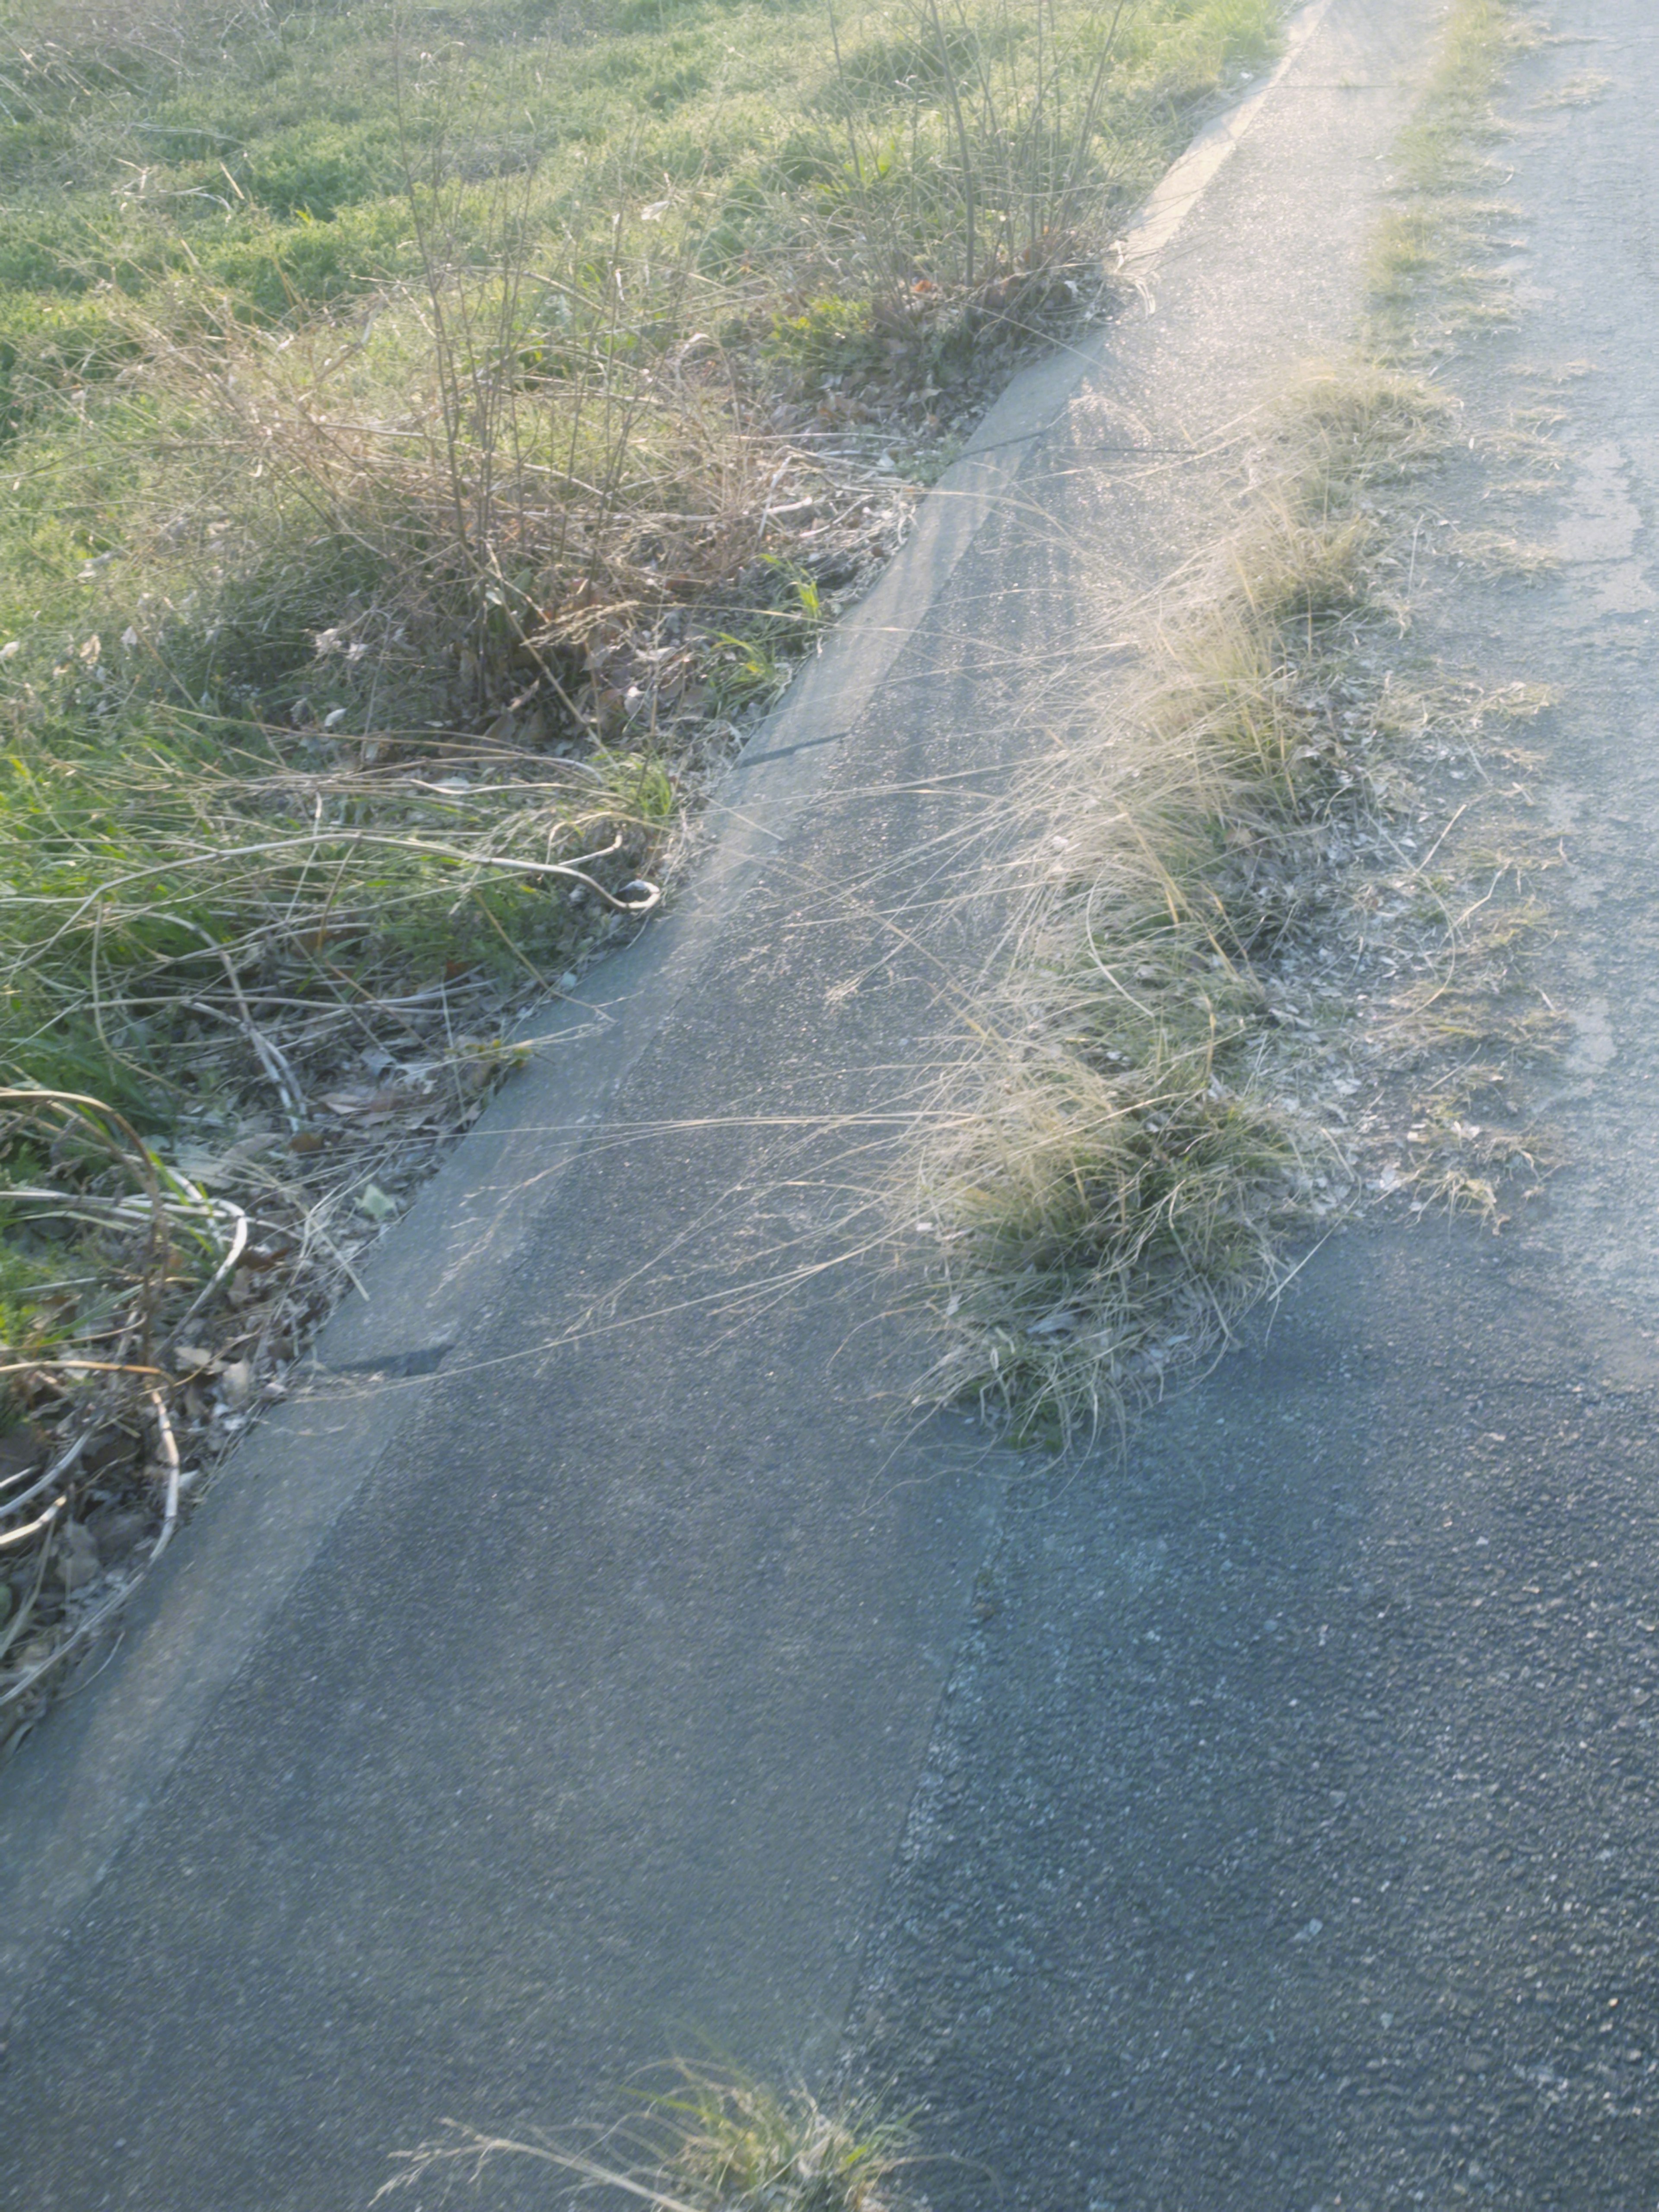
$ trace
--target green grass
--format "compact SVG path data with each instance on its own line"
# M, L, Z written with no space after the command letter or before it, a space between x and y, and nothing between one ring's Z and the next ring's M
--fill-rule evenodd
M9 1055L21 1079L52 1089L99 1091L147 1127L158 1129L233 1085L235 1055L204 1001L217 1001L229 976L256 1001L302 988L363 1004L483 967L559 972L586 947L595 908L586 880L609 878L627 906L630 860L651 847L670 801L661 773L641 756L608 755L577 781L561 762L431 782L372 774L325 780L287 769L263 733L161 714L127 720L118 738L68 699L0 760L0 872L8 884L6 1016Z
M0 9L0 328L15 412L51 412L69 386L107 377L125 356L131 300L177 334L213 330L226 315L264 323L372 298L427 275L410 185L444 193L445 254L455 262L495 264L508 223L515 252L543 257L556 276L601 272L622 245L635 268L690 253L702 276L732 283L735 306L768 309L851 291L856 310L907 275L950 283L960 250L962 179L950 172L956 103L995 110L1025 191L1062 159L1087 188L1091 221L1129 205L1177 144L1193 103L1271 51L1278 10L1266 0L1146 0L1125 10L1085 145L1066 139L1104 46L1110 14L1073 3L1018 15L999 4L927 11L723 0L483 0L462 12L380 3L216 9L206 0L122 9L9 0ZM1030 246L1029 210L981 207L981 252ZM882 270L879 246L907 266Z
M1278 0L1046 0L1029 12L997 0L0 0L0 1413L53 1457L118 1432L124 1510L160 1512L156 1465L216 1459L351 1275L356 1247L393 1214L515 1056L501 1036L532 1000L563 990L655 901L686 810L831 617L896 541L906 465L927 474L1020 358L1099 297L1101 250L1209 100L1272 52ZM88 1448L52 1514L0 1564L0 1715L33 1712L49 1669L101 1619L75 1576L98 1456Z
M429 732L473 738L514 714L518 745L648 752L673 779L676 742L624 712L617 648L627 635L660 646L674 607L706 602L690 632L714 712L736 712L773 694L822 614L816 581L759 518L775 465L755 428L780 393L949 380L951 356L1032 280L1033 269L1105 234L1179 143L1193 106L1273 46L1272 0L1143 0L1119 19L1062 0L1028 18L996 4L845 10L760 0L482 0L465 11L253 0L0 0L0 704L14 749L3 832L20 883L48 866L91 896L122 842L166 831L196 762L217 795L256 753L266 809L355 742L409 762ZM42 793L85 788L99 750L145 763L140 785L121 772L121 832L61 838ZM69 1056L90 1081L104 1048L78 1031ZM27 930L0 945L0 969L33 959ZM240 836L216 796L197 831ZM125 1056L106 1052L103 1082L121 1087Z

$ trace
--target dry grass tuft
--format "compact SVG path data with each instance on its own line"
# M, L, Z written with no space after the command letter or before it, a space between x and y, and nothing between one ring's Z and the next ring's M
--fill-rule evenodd
M378 2194L461 2178L475 2181L496 2160L506 2158L544 2165L569 2185L620 2205L643 2202L665 2212L900 2212L916 2201L899 2178L913 2160L908 2129L860 2104L826 2107L803 2087L782 2094L750 2081L680 2063L670 2088L645 2096L634 2122L597 2132L593 2148L581 2149L539 2134L529 2139L498 2137L451 2122L444 2136L402 2156L402 2169Z
M1548 545L1520 538L1507 532L1489 527L1456 531L1448 549L1460 560L1489 578L1535 581L1553 573L1559 565L1559 556Z
M1277 465L1307 513L1322 513L1328 504L1356 504L1375 491L1389 491L1441 462L1458 408L1451 396L1418 376L1400 372L1383 362L1361 356L1338 371L1313 370L1287 393Z
M1447 403L1431 389L1368 368L1316 378L1274 428L1273 471L1231 544L1183 586L1138 687L1110 707L1098 735L1024 802L1063 854L1017 931L1008 973L980 1018L985 1037L922 1166L923 1209L945 1228L947 1302L961 1338L945 1363L953 1388L976 1389L1066 1442L1090 1435L1182 1360L1224 1339L1234 1316L1273 1283L1286 1231L1328 1214L1352 1182L1340 1151L1311 1115L1278 1093L1265 1066L1275 1032L1297 1023L1274 992L1286 945L1320 926L1363 833L1392 811L1400 751L1357 659L1377 630L1398 629L1379 564L1388 538L1370 493L1431 463L1444 444Z
M1487 804L1493 731L1546 703L1531 692L1493 696L1432 676L1416 686L1395 682L1410 579L1438 554L1421 550L1401 495L1451 449L1455 409L1436 388L1368 362L1311 378L1281 409L1253 464L1245 518L1231 542L1177 580L1139 678L1107 704L1096 733L1021 797L1021 815L1041 836L1043 874L975 1012L976 1048L949 1080L908 1206L920 1210L942 1237L935 1278L952 1338L934 1384L1012 1418L1016 1435L1069 1446L1116 1424L1171 1370L1224 1342L1235 1317L1280 1280L1288 1240L1332 1222L1371 1187L1498 1216L1490 1168L1530 1160L1525 1138L1494 1135L1492 1099L1508 1077L1476 1066L1547 1048L1547 1022L1510 980L1514 949L1534 921L1511 853L1483 879L1474 851L1421 850L1427 780L1442 776L1447 832L1473 803L1455 787L1472 778ZM1417 1067L1449 1097L1448 1055L1467 1079L1456 1104L1401 1142L1348 1103L1396 1070Z
M1534 108L1545 111L1581 107L1596 104L1613 88L1613 80L1603 72L1585 71L1576 74L1532 102Z

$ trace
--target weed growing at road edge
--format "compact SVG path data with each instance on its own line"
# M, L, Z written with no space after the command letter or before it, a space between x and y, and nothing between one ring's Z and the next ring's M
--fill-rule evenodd
M1552 1043L1554 1018L1515 987L1514 953L1535 921L1516 844L1501 848L1485 883L1460 804L1422 854L1420 770L1461 758L1450 777L1480 776L1490 730L1547 703L1520 685L1493 693L1410 670L1401 654L1419 564L1461 548L1425 549L1400 489L1450 451L1455 404L1407 364L1499 318L1480 271L1466 279L1453 249L1485 252L1506 210L1477 199L1498 73L1522 36L1502 0L1457 0L1401 155L1412 189L1381 228L1372 264L1373 348L1345 372L1313 378L1266 439L1240 530L1177 584L1140 676L1108 699L1096 734L1019 797L1017 811L1040 831L1034 887L972 1015L973 1047L945 1081L903 1207L935 1240L929 1272L949 1341L931 1381L937 1395L997 1410L1019 1441L1086 1442L1227 1337L1233 1318L1282 1279L1291 1241L1339 1218L1360 1196L1364 1133L1344 1106L1386 1064L1435 1063L1401 1160L1384 1160L1371 1188L1501 1218L1497 1180L1509 1165L1537 1166L1534 1140L1506 1122L1509 1066ZM1540 573L1529 550L1492 532L1463 540L1462 556L1509 574Z
M615 2202L644 2202L667 2212L901 2212L914 2201L900 2177L914 2161L908 2128L864 2104L824 2106L804 2087L781 2093L754 2081L680 2063L671 2087L643 2098L639 2115L622 2127L598 2130L593 2150L581 2150L539 2134L529 2139L501 2137L451 2121L436 2141L400 2155L403 2169L377 2193L376 2202L397 2189L458 2174L476 2181L494 2161L506 2158L541 2163L586 2191L614 2192Z
M1224 1339L1234 1316L1276 1280L1286 1236L1331 1215L1352 1193L1353 1170L1291 1068L1298 1031L1327 1038L1334 1014L1294 974L1297 949L1342 934L1340 915L1355 872L1376 863L1407 798L1418 717L1398 717L1382 667L1401 620L1385 563L1395 541L1379 506L1386 487L1431 468L1445 443L1449 406L1432 388L1366 366L1311 380L1267 446L1273 466L1237 534L1179 582L1141 678L1115 696L1097 733L1020 797L1021 809L1043 829L1042 878L1012 934L1005 975L975 1009L978 1046L949 1083L920 1167L920 1206L945 1238L937 1273L955 1336L938 1381L1012 1412L1021 1432L1067 1443L1092 1435L1177 1365Z

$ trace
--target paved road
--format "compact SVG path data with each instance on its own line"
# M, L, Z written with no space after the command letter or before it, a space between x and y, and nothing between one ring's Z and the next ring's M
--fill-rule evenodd
M1188 457L1297 362L1350 337L1364 250L1432 8L1414 0L1334 0L1324 25L1162 261L1156 315L1126 314L1075 391L1076 364L1037 377L938 510L923 547L939 589L916 626L890 591L817 678L816 731L794 720L733 787L728 839L690 913L616 970L592 1036L570 1029L386 1250L374 1309L346 1317L325 1347L340 1382L274 1425L209 1508L113 1668L9 1769L0 1855L0 1975L15 2006L0 2081L0 2203L29 2212L307 2212L366 2202L390 2150L452 2112L492 2124L562 2118L634 2067L702 2034L768 2070L832 2052L860 1976L907 2024L894 2050L932 2052L967 2148L996 2152L1020 2197L1133 2204L1213 2204L1155 2159L1196 2075L1155 2075L1117 2154L1096 2138L1118 2065L1141 2063L1165 2017L1119 1957L1171 1958L1162 1788L1184 1738L1152 1733L1154 1692L1107 1664L1104 1620L1128 1586L1238 1592L1206 1634L1244 1637L1257 1565L1283 1632L1249 1627L1263 1686L1348 1615L1293 1606L1288 1562L1334 1572L1353 1454L1328 1473L1315 1549L1309 1487L1278 1492L1256 1469L1293 1463L1262 1408L1324 1404L1296 1366L1230 1371L1225 1454L1213 1394L1172 1407L1128 1486L1099 1495L1084 1485L1007 1523L1006 1632L952 1674L1005 1477L961 1425L907 1426L905 1392L924 1349L878 1260L856 1261L865 1197L940 1022L940 980L973 972L986 915L948 902L981 842L1001 770L1074 706L1084 641L1206 532L1218 479ZM1213 1841L1214 1820L1253 1802L1259 1827L1312 1819L1297 1731L1272 1702L1223 1711L1181 1908L1193 1927L1239 1926L1239 2000L1254 2003L1270 1871ZM865 1959L920 1774L932 1792L960 1759L959 1848L909 1851L882 1939ZM1256 2120L1302 2181L1303 2076L1261 2059ZM1396 1688L1381 1676L1370 1771L1403 1778L1380 1817L1418 1820ZM1427 1617L1437 1553L1409 1549L1431 1525L1402 1492L1395 1595ZM1022 2007L1024 1954L999 1949L998 1914L1035 1959L1061 1947L1048 2040ZM1037 1742L1059 1860L1008 1819ZM1126 1919L1036 1923L1084 1865ZM1331 1930L1287 1956L1328 1974L1341 1914L1310 1881L1286 1906ZM1200 1468L1221 1518L1212 1583L1188 1559ZM1196 1629L1186 1595L1158 1627L1172 1682ZM1367 1433L1397 1415L1402 1455L1429 1413L1390 1388ZM1128 1568L1072 1573L1114 1528ZM991 496L998 507L970 542L952 521ZM1363 1804L1358 1752L1343 1735L1344 1787ZM1290 2203L1267 2166L1254 2202Z
M1516 326L1449 369L1484 432L1528 407L1561 410L1559 488L1518 517L1564 563L1542 586L1483 586L1467 574L1429 609L1431 639L1460 664L1559 686L1561 708L1541 728L1544 817L1569 835L1543 978L1577 1036L1534 1102L1561 1133L1566 1164L1550 1195L1498 1240L1430 1226L1340 1242L1310 1267L1267 1339L1147 1425L1128 1468L1015 1503L997 1571L1002 1610L978 1632L953 1680L859 2004L868 2064L936 2110L935 2133L975 2166L937 2170L936 2203L1132 2212L1292 2212L1478 2203L1528 2212L1650 2212L1659 2197L1659 716L1655 681L1659 499L1659 28L1645 0L1557 0L1546 12L1559 37L1518 70L1511 100ZM1447 489L1448 512L1468 523L1496 519L1482 490L1520 465L1498 461ZM1592 73L1608 81L1589 102L1559 97Z

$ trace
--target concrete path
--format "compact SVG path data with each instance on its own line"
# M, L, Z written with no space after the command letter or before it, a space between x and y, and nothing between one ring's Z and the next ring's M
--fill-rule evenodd
M12 2011L0 2087L0 2204L31 2212L303 2212L366 2203L390 2151L451 2113L495 2125L565 2118L639 2065L703 2037L768 2072L821 2064L836 2048L993 1533L1006 1477L962 1424L912 1425L907 1395L927 1346L868 1235L867 1200L942 1024L939 994L980 958L984 910L955 902L1006 769L1073 706L1085 641L1206 532L1218 477L1198 453L1283 371L1349 339L1364 248L1433 9L1424 0L1318 0L1304 46L1232 155L1147 269L1158 312L1126 313L1089 360L1059 361L1021 383L925 516L917 541L733 778L720 843L688 907L604 977L605 1005L565 1027L385 1249L372 1306L344 1314L323 1346L331 1376L243 1454L97 1686L61 1711L7 1773L0 1860L0 1986ZM975 2093L1000 2108L1017 2093L995 2045ZM504 2172L491 2202L532 2202L529 2180ZM1085 1730L1097 1745L1118 1723L1103 1705ZM911 1978L906 2004L951 2004Z
M938 2137L973 2164L936 2170L936 2204L1149 2212L1322 2212L1480 2204L1516 2212L1647 2212L1659 2199L1659 28L1647 0L1553 0L1553 39L1517 70L1510 100L1517 325L1451 365L1477 435L1504 428L1516 410L1559 410L1560 489L1522 510L1521 529L1561 556L1553 580L1486 586L1468 571L1427 610L1426 642L1492 679L1554 684L1562 704L1540 731L1544 818L1567 834L1543 979L1577 1040L1534 1102L1559 1133L1565 1170L1500 1239L1430 1225L1328 1246L1254 1347L1149 1422L1127 1471L1015 1498L996 1572L1000 1611L975 1634L952 1683L858 2007L867 2064L935 2110ZM1491 472L1434 489L1425 521L1492 522Z

